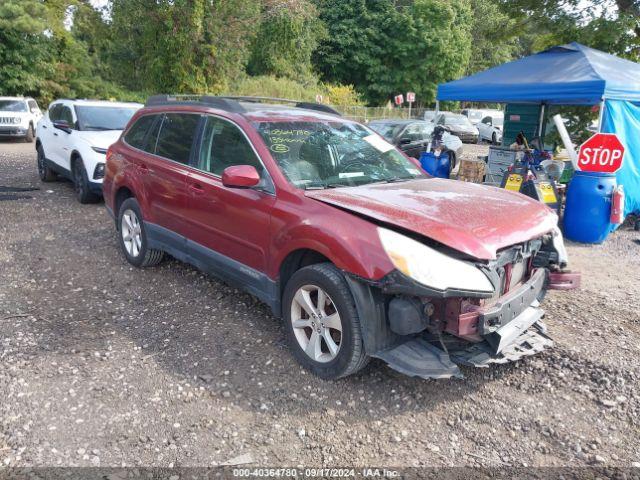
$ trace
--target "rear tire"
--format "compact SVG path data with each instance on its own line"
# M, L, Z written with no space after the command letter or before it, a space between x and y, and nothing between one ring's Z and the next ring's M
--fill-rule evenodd
M154 266L161 262L164 256L164 251L149 248L146 232L139 204L135 198L127 198L121 205L118 214L118 237L121 248L128 262L132 265L139 268Z
M497 145L498 144L497 140L497 136L495 132L492 134L492 138L491 142L493 145Z
M81 157L77 157L73 163L73 170L74 188L76 197L81 204L96 203L99 198L97 195L90 191L88 177Z
M288 342L294 356L302 366L321 378L329 380L336 379L356 373L368 363L369 359L364 350L359 317L352 294L342 273L333 265L329 263L309 265L297 271L288 282L284 290L282 308Z
M28 128L27 133L25 137L25 142L28 143L33 143L35 135L34 134L34 129L33 125L30 124Z
M37 163L38 173L41 181L46 182L51 182L56 180L57 176L53 170L47 165L47 163L42 145L37 145Z

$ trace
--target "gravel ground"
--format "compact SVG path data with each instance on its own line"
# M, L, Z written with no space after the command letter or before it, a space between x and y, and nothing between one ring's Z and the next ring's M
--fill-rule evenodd
M583 289L571 293L551 292L546 300L547 322L557 345L543 354L513 364L485 369L464 369L465 379L432 381L407 378L375 360L360 374L335 382L323 382L300 369L286 349L282 326L259 301L176 261L166 261L158 267L142 270L130 268L117 248L114 228L103 205L79 205L68 182L40 184L36 172L33 145L0 142L0 186L40 188L14 197L0 191L0 396L0 464L7 466L208 466L246 462L264 466L583 466L640 466L640 341L640 316L637 309L640 277L639 234L626 227L613 235L604 246L568 245L574 268L583 272Z

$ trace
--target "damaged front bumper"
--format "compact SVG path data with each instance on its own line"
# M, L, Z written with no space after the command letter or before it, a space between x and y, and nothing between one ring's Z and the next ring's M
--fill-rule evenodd
M546 327L543 322L544 312L540 307L540 302L548 289L560 289L577 288L580 280L580 274L552 272L544 268L536 268L531 274L527 281L516 287L487 306L483 306L466 303L459 298L448 298L443 300L444 306L441 312L447 319L440 332L435 328L427 328L413 334L397 335L393 345L374 352L372 356L384 360L390 367L407 375L425 378L438 378L463 377L459 365L486 367L490 364L516 361L525 356L534 355L554 344L546 333ZM394 331L394 321L392 313L389 323ZM436 307L433 317L439 315Z

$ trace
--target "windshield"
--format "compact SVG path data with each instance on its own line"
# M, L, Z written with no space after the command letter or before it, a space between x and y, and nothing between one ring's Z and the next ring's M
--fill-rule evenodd
M393 123L372 123L368 126L372 129L379 134L389 141L392 141L394 137L398 134L400 129L402 126L401 124Z
M139 107L93 106L75 106L78 119L80 130L123 130L130 119Z
M462 125L466 126L470 125L470 122L468 118L464 116L460 115L455 115L457 116L447 116L445 120L445 123L451 125Z
M0 100L0 111L21 112L26 112L28 111L26 103L22 100Z
M259 122L255 126L282 170L291 183L301 189L328 188L360 185L378 182L389 182L426 177L415 165L391 145L367 128L359 124L318 120L311 122L296 121L290 122Z

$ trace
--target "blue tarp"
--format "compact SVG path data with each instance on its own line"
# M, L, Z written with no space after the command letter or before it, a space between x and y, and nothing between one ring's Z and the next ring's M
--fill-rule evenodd
M443 101L465 101L507 103L539 103L566 105L592 105L599 104L603 98L634 101L640 101L640 65L574 42L566 45L554 47L542 52L511 62L496 67L462 79L443 84L438 87L437 99Z
M640 134L640 103L636 103L617 100L606 100L602 128L602 133L615 133L626 148L622 166L616 175L618 183L623 185L625 194L625 215L640 212Z

